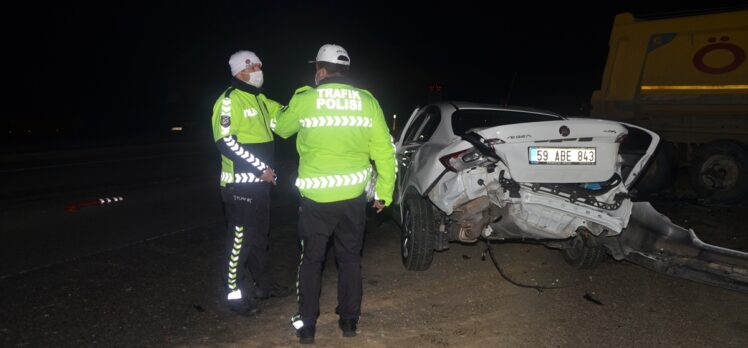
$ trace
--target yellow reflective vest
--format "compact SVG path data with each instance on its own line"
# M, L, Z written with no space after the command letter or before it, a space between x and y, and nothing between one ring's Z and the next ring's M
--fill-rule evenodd
M306 86L297 90L287 106L282 109L278 115L275 131L279 136L286 138L298 133L296 145L300 159L299 174L296 184L302 195L316 202L333 202L355 198L363 193L372 176L372 160L375 166L377 174L375 189L375 199L383 200L387 206L391 203L395 180L396 162L393 144L379 103L370 92L354 87L343 78L326 78L317 88Z

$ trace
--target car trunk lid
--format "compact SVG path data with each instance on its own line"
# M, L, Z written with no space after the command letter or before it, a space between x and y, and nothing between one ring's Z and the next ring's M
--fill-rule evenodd
M496 153L506 164L514 181L528 183L590 183L607 181L615 174L618 162L619 143L627 133L627 129L615 121L589 120L564 120L515 124L488 128L475 132L485 139L495 143L493 147Z

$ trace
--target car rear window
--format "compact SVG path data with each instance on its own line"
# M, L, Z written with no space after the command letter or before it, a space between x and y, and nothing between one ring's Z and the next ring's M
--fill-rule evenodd
M452 127L455 135L463 135L468 131L472 129L479 129L504 125L533 122L558 120L562 118L557 116L518 111L500 110L456 110L452 116Z

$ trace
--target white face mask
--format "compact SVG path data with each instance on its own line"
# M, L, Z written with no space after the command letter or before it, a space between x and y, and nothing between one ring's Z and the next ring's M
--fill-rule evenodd
M264 79L262 70L257 71L249 73L249 79L247 82L248 84L258 88L262 87L263 83L264 83Z

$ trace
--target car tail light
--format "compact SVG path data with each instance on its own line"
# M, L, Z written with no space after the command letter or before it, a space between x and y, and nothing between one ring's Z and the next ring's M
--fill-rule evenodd
M485 143L492 146L498 144L503 144L506 142L499 138L491 138L493 139L488 139L484 142L487 142Z
M485 157L478 151L474 148L468 149L452 153L444 156L439 159L442 164L449 170L454 172L458 172L465 169L482 165L486 163L495 162L490 159Z
M459 171L455 166L462 166L459 164L460 156L471 150L469 149L449 154L440 158L440 162L449 170L456 172Z

